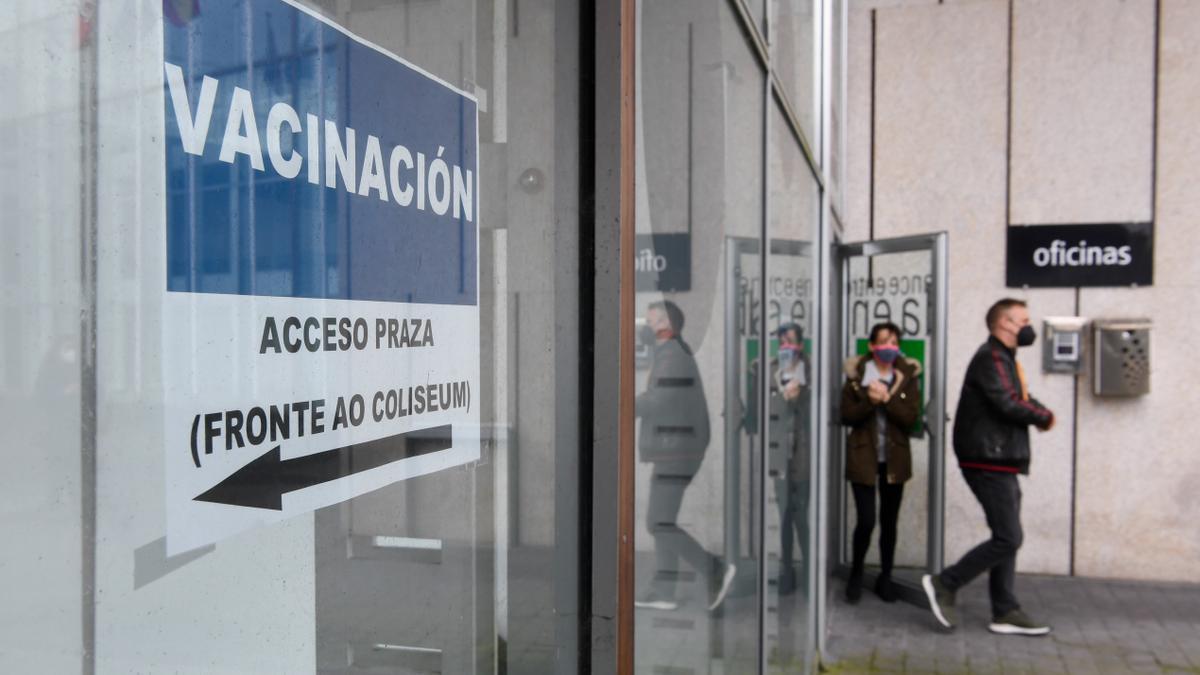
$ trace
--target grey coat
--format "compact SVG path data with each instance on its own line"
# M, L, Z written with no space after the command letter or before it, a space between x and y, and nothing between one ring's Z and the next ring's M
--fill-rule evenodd
M702 460L710 439L710 429L707 405L697 364L689 347L678 338L673 338L656 345L652 353L652 362L646 390L636 398L636 415L642 419L639 437L639 451L641 462L691 460Z

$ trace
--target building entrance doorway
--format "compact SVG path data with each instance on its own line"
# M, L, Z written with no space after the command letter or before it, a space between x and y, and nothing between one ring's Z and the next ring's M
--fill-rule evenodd
M851 483L847 479L847 428L843 422L839 391L860 355L866 355L871 327L887 321L899 327L901 354L919 364L920 412L909 433L912 471L901 492L894 553L893 588L898 598L918 605L925 602L920 585L921 574L940 570L943 563L943 527L946 395L947 234L941 233L901 238L841 244L836 247L830 285L835 295L831 300L833 343L830 432L828 525L828 563L836 593L843 593L842 583L850 576L854 555L854 531L859 522ZM881 572L880 536L881 518L877 518L866 554L862 587L869 592ZM883 500L876 487L872 507L879 508Z

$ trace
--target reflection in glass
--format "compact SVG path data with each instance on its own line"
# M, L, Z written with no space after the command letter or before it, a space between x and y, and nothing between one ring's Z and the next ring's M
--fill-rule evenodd
M650 589L635 605L644 608L669 610L678 607L675 592L681 558L696 572L708 590L707 606L710 611L720 606L736 575L736 566L707 551L697 540L676 522L686 490L699 470L710 441L709 417L702 380L692 351L683 338L684 316L678 305L669 301L651 303L646 312L645 341L651 345L651 363L645 391L636 399L636 414L641 420L638 444L639 460L652 466L646 524L653 536L656 562Z
M818 162L821 155L818 131L819 117L818 69L820 65L820 46L817 19L818 0L772 0L772 30L771 59L791 108L799 122L805 138Z
M775 485L775 497L780 515L780 567L777 590L782 595L790 595L796 588L795 545L798 540L804 548L808 538L808 501L810 473L807 453L810 427L809 403L811 396L811 366L804 344L804 329L799 323L785 323L778 331L779 350L771 365L769 392L769 423L768 437L769 473ZM807 566L809 556L803 555L801 565ZM801 579L807 577L802 570Z
M774 590L781 596L788 596L796 592L797 584L806 582L809 557L807 548L809 523L808 514L810 480L809 437L811 426L812 367L805 343L805 330L801 324L788 321L775 330L771 343L774 354L769 360L769 379L767 383L767 453L768 469L778 520L769 530L777 530L778 539L766 545L777 559L777 571L773 576ZM752 404L747 419L747 428L756 429L758 425L757 407ZM759 385L757 364L752 367L751 386L756 391ZM797 546L799 550L799 569L797 569Z
M813 648L809 638L814 606L809 590L815 582L813 561L814 465L815 373L812 366L817 334L816 266L812 253L819 223L819 190L796 134L778 105L772 105L769 152L770 220L770 254L767 261L766 314L771 377L765 390L770 414L766 427L769 483L764 545L767 559L767 666L787 673L802 668ZM790 366L794 375L785 378Z
M709 443L701 458L668 468L661 462L647 461L646 447L640 447L636 479L637 589L645 601L673 586L673 603L637 607L636 664L637 672L756 672L762 649L759 631L762 485L761 436L747 432L742 420L748 403L748 367L759 354L761 306L749 289L761 283L763 212L763 115L766 78L731 2L641 2L639 4L638 38L636 223L641 249L649 246L636 288L640 308L670 301L687 320L683 332L706 396L689 404L706 409ZM658 354L643 356L635 388L641 393L654 391ZM655 443L658 435L646 429L655 419L645 414L638 419L640 444ZM667 426L698 427L702 414L695 409ZM710 610L731 568L734 572L723 600ZM674 274L677 265L687 266L690 274ZM729 566L713 571L715 559Z

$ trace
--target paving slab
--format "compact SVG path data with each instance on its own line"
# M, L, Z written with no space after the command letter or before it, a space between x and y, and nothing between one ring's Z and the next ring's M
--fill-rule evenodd
M1016 590L1026 612L1049 623L1055 630L1046 637L998 636L986 631L991 616L985 581L972 584L959 591L959 624L954 631L939 630L927 608L901 603L887 604L866 593L858 605L847 605L840 593L840 583L831 584L824 666L837 673L920 672L985 674L992 673L1079 674L1120 675L1124 673L1188 673L1200 675L1200 585L1162 584L1020 574Z

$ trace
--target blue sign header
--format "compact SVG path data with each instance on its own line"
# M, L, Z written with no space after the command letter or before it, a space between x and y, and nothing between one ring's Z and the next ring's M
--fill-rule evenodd
M474 98L283 0L208 0L185 17L171 11L164 14L164 81L167 190L167 287L169 291L465 305L477 305L478 202L477 105Z

